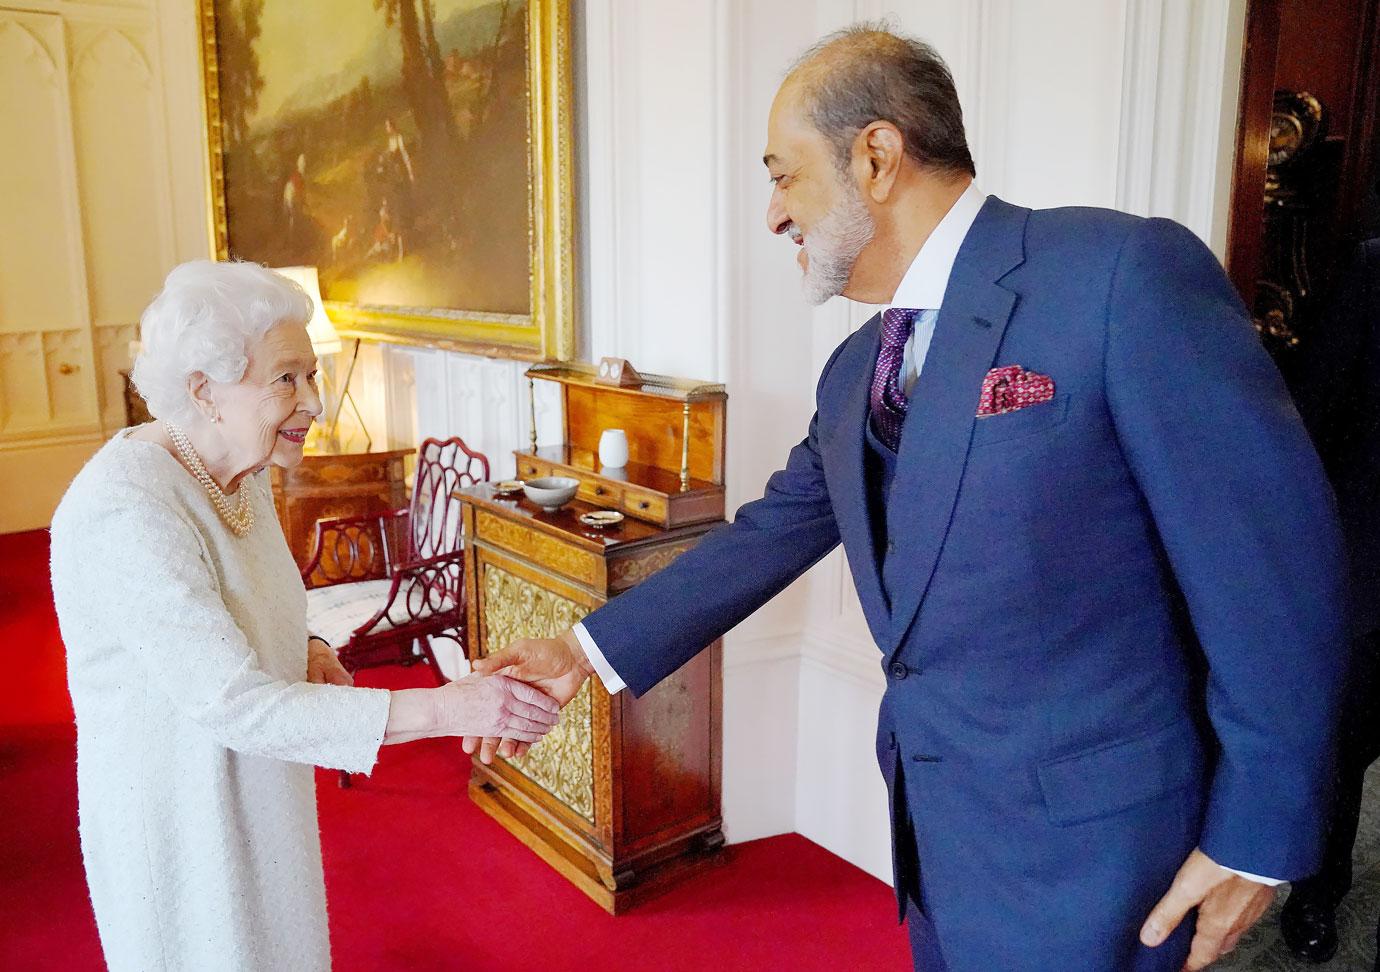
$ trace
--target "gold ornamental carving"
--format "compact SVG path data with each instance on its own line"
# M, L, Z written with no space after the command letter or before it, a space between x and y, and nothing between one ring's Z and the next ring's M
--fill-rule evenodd
M669 565L681 555L694 547L698 541L698 538L659 548L652 552L641 556L634 556L614 561L610 566L611 575L611 587L619 590L637 585Z
M531 560L542 566L589 585L596 585L599 574L600 558L594 554L563 543L480 509L476 518L476 532L478 537Z
M591 690L588 680L570 703L563 710L559 724L524 756L507 762L589 822L594 822L594 775ZM490 564L484 564L484 644L487 650L497 650L520 638L551 638L574 625L589 612L586 608Z

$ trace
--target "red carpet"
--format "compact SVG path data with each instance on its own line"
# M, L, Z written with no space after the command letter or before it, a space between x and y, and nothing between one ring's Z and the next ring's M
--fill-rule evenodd
M60 724L70 726L73 717L66 685L64 657L51 602L48 559L48 535L45 530L14 534L0 534L0 661L4 677L0 677L0 726Z
M334 966L343 972L488 970L818 970L901 969L909 966L904 930L896 926L890 888L796 834L729 847L727 863L616 919L604 913L469 802L464 792L469 762L453 741L435 740L386 749L375 775L342 792L329 772L318 775ZM74 753L61 653L48 592L46 533L0 536L0 647L7 665L0 687L0 918L0 969L64 972L102 968L95 925L86 894L76 832ZM429 684L423 670L379 669L360 681L393 687Z

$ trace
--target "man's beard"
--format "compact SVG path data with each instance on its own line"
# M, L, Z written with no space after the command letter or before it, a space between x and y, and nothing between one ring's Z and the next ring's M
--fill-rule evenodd
M858 257L874 235L875 225L859 193L851 186L845 186L840 203L824 216L810 232L803 245L807 258L802 284L805 299L812 305L818 305L844 292Z

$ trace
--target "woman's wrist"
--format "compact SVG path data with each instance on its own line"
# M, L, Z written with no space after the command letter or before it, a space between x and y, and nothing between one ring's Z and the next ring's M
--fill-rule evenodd
M387 744L425 738L440 734L436 706L436 689L405 689L390 691L390 707L383 742Z

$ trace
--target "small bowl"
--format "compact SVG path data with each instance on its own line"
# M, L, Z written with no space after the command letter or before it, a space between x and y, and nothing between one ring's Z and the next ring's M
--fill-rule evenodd
M574 498L579 486L579 480L566 477L543 477L523 482L523 489L528 499L547 512L555 512Z
M509 495L523 491L523 483L518 480L503 480L493 484L494 492L499 495Z

